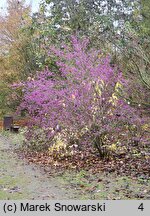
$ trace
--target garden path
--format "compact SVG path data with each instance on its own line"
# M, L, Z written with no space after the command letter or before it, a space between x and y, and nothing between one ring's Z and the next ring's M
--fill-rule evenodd
M45 174L43 170L38 166L31 164L27 163L27 161L19 159L17 155L14 151L16 145L13 144L10 138L7 137L0 134L0 200L9 199L64 199L68 199L75 198L75 194L71 192L73 191L67 190L61 185L59 181L56 177Z

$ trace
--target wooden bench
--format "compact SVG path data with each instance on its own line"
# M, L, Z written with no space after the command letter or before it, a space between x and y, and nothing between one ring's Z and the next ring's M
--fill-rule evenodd
M11 125L11 132L18 133L19 131L19 129L20 127L16 125Z

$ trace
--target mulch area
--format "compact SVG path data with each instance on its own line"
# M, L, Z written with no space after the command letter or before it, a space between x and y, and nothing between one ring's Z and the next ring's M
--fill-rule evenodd
M107 172L111 173L115 172L119 175L137 177L149 179L150 177L150 156L147 156L143 155L139 157L124 155L113 156L104 160L94 154L85 152L84 156L82 152L77 152L75 153L71 156L66 156L60 157L59 154L54 156L48 152L40 153L42 152L20 151L18 153L21 158L26 158L29 163L33 163L38 164L45 168L47 170L51 170L51 172L62 172L66 170L72 170L79 171L83 169L89 171L94 174L101 172Z

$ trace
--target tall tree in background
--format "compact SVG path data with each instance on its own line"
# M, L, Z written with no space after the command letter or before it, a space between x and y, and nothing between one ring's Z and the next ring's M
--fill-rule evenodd
M112 56L112 63L117 63L124 72L126 76L131 82L133 93L128 99L132 104L142 104L149 107L149 100L147 104L147 94L149 93L150 85L150 77L149 64L150 60L149 53L149 47L150 43L149 36L150 30L149 25L150 19L149 14L150 8L150 4L149 0L77 0L43 0L41 6L46 15L51 21L55 34L48 40L58 44L63 41L63 42L68 40L68 36L72 34L77 34L79 37L86 36L90 37L91 45L101 48L105 52L110 52Z
M10 90L10 84L21 79L24 79L31 72L32 66L34 62L33 56L30 44L30 36L28 31L26 30L30 24L31 20L30 14L31 12L30 6L26 6L24 0L19 1L17 0L7 0L7 6L8 4L6 15L0 15L0 82L1 90L0 95L1 113L7 112L7 108L11 107L10 102L10 94L12 90Z
M30 6L26 5L24 0L19 1L15 0L8 0L8 5L7 12L6 16L1 16L0 27L0 46L1 44L0 52L0 56L2 61L5 68L2 69L3 71L4 76L8 78L8 80L10 76L11 81L18 79L24 79L31 73L38 68L36 68L34 53L34 49L31 42L31 38L32 36L29 27L31 24L31 10Z
M127 23L126 22L126 27L124 31L125 33L126 43L122 50L122 54L121 57L120 62L122 62L123 69L128 76L131 79L133 91L133 96L131 102L135 103L139 102L138 103L142 104L145 108L149 108L150 106L150 53L150 27L148 23L150 23L150 18L149 14L150 8L150 2L147 0L141 0L136 6L134 9L133 13L133 17L131 21Z
M55 43L59 46L61 42L65 42L69 43L69 39L70 35L77 35L80 37L85 36L89 38L91 42L91 46L99 47L105 52L109 52L113 53L115 59L116 50L123 47L125 43L123 31L125 26L125 23L130 20L133 15L133 10L136 0L129 1L129 0L124 1L112 0L72 0L43 0L40 6L40 11L33 16L32 22L32 26L34 30L33 38L35 39L35 45L39 51L38 55L39 63L40 65L47 64L46 55L46 50L50 45Z

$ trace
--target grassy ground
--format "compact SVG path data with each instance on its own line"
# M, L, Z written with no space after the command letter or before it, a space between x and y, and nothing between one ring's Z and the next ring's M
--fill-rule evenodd
M28 164L27 160L23 160L17 156L14 152L15 146L18 147L18 140L20 143L22 139L22 135L15 135L11 134L11 136L5 133L5 136L0 133L0 200L9 199L70 199L76 197L76 195L70 187L70 191L66 191L65 185L60 185L59 179L57 179L49 174L47 175L40 167L33 164Z
M136 179L132 179L131 177L127 176L117 176L114 172L113 174L103 173L99 173L95 175L90 174L88 171L83 171L76 173L72 173L66 172L62 177L62 182L64 182L64 184L68 184L72 186L71 187L80 192L80 199L109 199L113 200L132 199L150 199L150 180L140 179L142 178Z
M150 199L150 179L146 179L142 176L135 178L128 176L121 175L117 175L115 172L111 173L107 172L100 172L93 175L90 171L81 170L77 172L67 170L63 172L53 172L49 169L42 166L28 163L28 161L20 158L14 153L14 149L18 147L22 142L24 138L22 133L18 134L12 134L8 133L0 134L0 200L7 199L112 199Z

